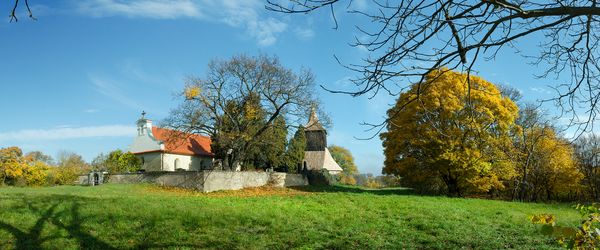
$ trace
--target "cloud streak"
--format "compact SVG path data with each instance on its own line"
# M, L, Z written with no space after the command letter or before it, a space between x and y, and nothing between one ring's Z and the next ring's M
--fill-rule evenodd
M538 93L547 94L552 94L552 92L546 88L531 87L530 90Z
M140 104L124 94L124 91L119 88L113 81L107 80L96 76L90 75L89 78L93 85L94 90L101 94L118 102L132 109L139 110L143 109Z
M125 1L109 0L91 0L89 1L80 1L78 7L80 12L93 17L118 16L125 16L131 18L135 18L139 17L157 19L172 19L184 17L187 18L195 18L201 16L201 12L193 1L189 0L138 0L123 2Z
M123 125L106 125L104 126L72 127L64 127L48 129L30 129L7 132L0 133L0 142L15 141L38 141L59 140L96 137L130 137L136 134L136 130L135 126Z
M223 23L231 27L245 29L249 36L255 39L260 46L269 46L275 43L279 34L287 30L288 25L284 22L274 18L261 16L261 11L264 11L264 3L259 0L132 0L128 1L116 0L82 0L77 2L76 8L82 15L94 17L122 16L130 18L167 19L189 18L212 22L216 22Z

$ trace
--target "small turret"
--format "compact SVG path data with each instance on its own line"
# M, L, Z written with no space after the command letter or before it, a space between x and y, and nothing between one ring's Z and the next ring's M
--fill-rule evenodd
M144 111L140 114L142 115L140 119L137 120L136 125L137 123L138 136L142 136L146 134L152 134L152 121L148 119L145 118L146 112Z

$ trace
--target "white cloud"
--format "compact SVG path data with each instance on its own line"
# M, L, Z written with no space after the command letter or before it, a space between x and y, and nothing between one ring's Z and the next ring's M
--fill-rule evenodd
M302 28L296 28L295 30L294 28L295 35L304 40L308 40L314 37L315 33L312 29Z
M543 88L531 87L530 90L536 92L546 94L552 94L552 92L546 88Z
M352 7L356 10L361 11L367 11L369 6L366 0L354 0L350 3L352 3Z
M6 132L0 133L0 142L7 141L34 141L57 140L96 137L126 137L136 135L136 129L134 126L124 125L106 125L104 126L74 127L63 127L48 129L29 129L10 132Z
M259 45L266 46L271 45L275 43L277 39L275 34L283 32L287 28L287 24L284 23L272 18L269 18L265 20L259 20L255 22L248 23L248 29L253 36L257 39Z
M89 108L91 109L87 109L83 111L86 113L96 113L100 111L97 109Z
M118 86L114 81L109 80L101 78L97 76L90 75L89 78L92 83L94 88L97 92L118 102L133 109L139 110L143 109L141 105L126 95Z
M223 23L232 27L245 29L249 36L255 39L260 46L268 46L274 44L277 40L277 35L285 31L288 25L284 22L274 18L261 16L264 11L264 3L259 0L132 0L128 1L118 0L82 0L77 3L77 8L80 13L87 16L97 17L114 16L122 16L133 18L171 19L182 18L195 18L200 20Z
M79 10L81 13L95 17L114 16L124 16L132 18L139 17L158 19L173 19L183 17L200 17L201 15L197 5L192 0L134 0L130 1L108 0L89 0L85 1L80 1L78 5Z

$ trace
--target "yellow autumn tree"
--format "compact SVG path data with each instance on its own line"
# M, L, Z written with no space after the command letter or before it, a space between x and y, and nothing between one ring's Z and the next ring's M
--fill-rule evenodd
M25 166L23 158L23 154L21 149L17 147L9 147L5 148L0 148L0 184L15 184L15 182L25 174Z
M445 192L452 196L459 196L466 193L485 192L495 189L503 189L505 181L515 177L514 167L508 159L505 153L512 146L510 132L518 115L518 106L508 98L503 96L495 85L477 76L470 76L467 80L467 75L445 69L441 69L430 73L423 82L413 85L411 89L401 94L395 106L388 110L389 121L387 127L387 132L381 134L384 148L385 159L383 173L402 177L402 184L422 191Z
M41 161L34 161L28 163L26 169L26 173L24 176L26 183L29 186L41 186L47 184L47 172L49 168L49 166L45 163Z
M338 176L340 184L352 185L356 185L356 180L353 176L359 173L352 154L348 149L340 146L334 145L330 145L328 148L333 158L339 165L343 170Z
M21 149L17 147L0 148L0 185L4 184L9 185L21 185L38 186L46 184L46 179L48 166L44 163L40 161L35 161L30 157L24 157Z
M573 146L567 141L557 136L553 128L548 126L536 126L529 128L523 128L521 138L516 144L517 153L515 159L518 174L514 182L515 187L510 189L517 191L512 197L521 200L533 201L544 200L552 200L558 198L570 198L569 195L574 195L582 188L580 182L583 176L579 171L577 167Z

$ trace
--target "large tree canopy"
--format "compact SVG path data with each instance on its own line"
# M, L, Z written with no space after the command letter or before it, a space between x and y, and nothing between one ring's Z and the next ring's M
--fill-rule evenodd
M435 71L428 75L424 83L420 85L414 85L410 90L399 97L396 105L387 112L390 117L386 132L380 135L383 142L385 158L383 173L401 176L404 185L420 188L429 188L433 191L445 191L452 195L460 195L467 191L485 192L494 189L504 189L503 180L512 178L515 174L504 152L511 147L510 132L518 115L518 108L509 98L502 96L500 92L493 84L475 76L470 76L470 81L465 81L467 75L450 71L442 75ZM428 91L421 93L422 98L405 106L405 101L417 95L421 86L426 86ZM465 84L470 82L470 87Z
M536 41L538 51L525 51L528 58L542 70L536 75L546 78L566 74L565 80L555 85L558 94L553 100L563 111L571 114L572 125L578 125L580 132L590 130L589 126L597 115L600 96L600 68L598 47L600 39L600 7L596 1L570 0L485 0L395 1L371 0L366 9L356 9L350 0L267 0L266 9L287 13L308 13L325 8L334 15L341 13L334 8L342 8L351 13L363 16L371 21L368 25L358 25L359 33L353 46L363 47L370 51L363 63L353 64L344 63L350 68L360 73L355 82L359 87L353 90L337 91L358 95L383 91L396 94L403 90L402 86L396 88L396 84L404 82L421 83L429 73L442 66L467 72L477 68L479 61L492 59L499 53L518 53L523 51L517 41ZM405 98L405 103L414 101ZM380 128L390 120L386 120Z
M285 152L286 134L281 129L287 129L287 124L298 124L304 120L311 106L316 104L313 75L306 69L296 73L282 65L276 57L263 56L251 57L242 55L226 60L214 60L208 65L206 77L201 78L193 77L189 79L183 95L185 99L177 109L173 110L169 118L165 120L166 125L180 131L206 134L212 137L212 149L217 158L226 159L225 163L231 167L244 163L256 162L256 153L261 152L265 156L264 160L273 159ZM277 150L276 155L266 152L270 150Z

